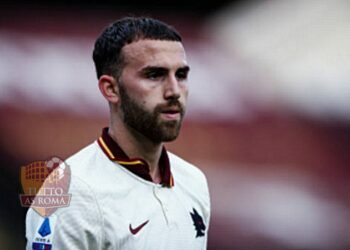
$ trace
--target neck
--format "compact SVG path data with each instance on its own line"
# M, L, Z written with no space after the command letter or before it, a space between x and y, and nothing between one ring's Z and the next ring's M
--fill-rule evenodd
M129 158L141 158L146 161L149 166L150 170L150 175L155 183L160 183L161 179L158 163L162 152L163 144L161 143L155 143L151 141L147 138L133 129L129 127L122 122L115 121L111 121L109 128L109 132L110 136L114 139L123 150Z

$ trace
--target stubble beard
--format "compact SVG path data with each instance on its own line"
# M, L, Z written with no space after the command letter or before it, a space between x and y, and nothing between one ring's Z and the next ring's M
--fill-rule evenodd
M119 90L121 101L121 108L124 116L123 118L125 124L155 143L168 142L175 140L178 137L181 127L185 111L184 106L176 99L170 99L166 105L158 105L154 108L153 112L148 111L140 104L129 96L126 90L122 84L119 84ZM167 121L161 120L160 116L163 108L177 106L180 111L180 119L178 120Z

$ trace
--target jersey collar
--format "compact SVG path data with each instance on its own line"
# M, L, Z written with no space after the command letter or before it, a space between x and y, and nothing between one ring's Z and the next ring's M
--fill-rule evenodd
M103 152L107 155L109 159L116 162L128 170L147 181L153 181L149 173L149 167L146 161L140 158L136 158L130 159L119 146L111 137L108 132L108 127L103 129L102 134L97 141ZM161 178L161 184L166 187L170 187L174 186L174 181L170 169L170 164L167 152L164 146L163 147L159 163Z

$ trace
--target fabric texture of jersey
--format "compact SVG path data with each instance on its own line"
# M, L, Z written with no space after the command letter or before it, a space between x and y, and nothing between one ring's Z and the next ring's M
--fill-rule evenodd
M166 152L171 168L171 178L168 185L156 184L137 175L117 162L110 159L97 140L65 161L71 169L71 181L69 189L71 200L69 207L60 208L48 218L55 223L51 227L52 234L51 238L52 248L61 250L70 249L89 249L93 250L122 249L164 249L168 250L189 249L206 249L210 214L210 202L207 182L205 176L198 168L169 152ZM43 230L42 224L48 222L31 208L27 212L26 226L27 250L37 246L33 242L39 230ZM39 249L52 249L43 247Z

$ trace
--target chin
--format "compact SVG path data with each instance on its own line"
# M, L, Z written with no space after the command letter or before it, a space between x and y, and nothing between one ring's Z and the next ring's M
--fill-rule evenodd
M162 130L160 134L161 134L161 138L162 138L164 142L168 142L173 141L178 137L180 131L181 125L181 123L177 122L173 122L175 123L167 124L165 125Z
M179 133L179 129L171 128L173 129L166 128L166 130L159 131L154 137L153 141L158 143L165 142L169 142L173 141L178 138Z
M161 141L166 142L171 142L177 139L178 135L173 136L166 137Z
M173 129L169 129L165 132L161 133L160 139L161 138L163 142L169 142L173 141L178 138L179 132L179 128L171 128Z
M174 141L178 137L180 130L181 126L181 122L177 121L167 121L165 122L160 122L149 131L148 132L148 138L150 138L153 142L157 143L168 142Z

